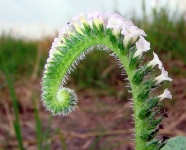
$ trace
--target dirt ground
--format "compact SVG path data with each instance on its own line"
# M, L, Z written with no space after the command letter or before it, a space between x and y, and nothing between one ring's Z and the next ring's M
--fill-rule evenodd
M50 144L50 150L86 150L90 149L95 150L132 150L134 146L134 140L133 130L134 126L131 114L133 113L129 99L130 95L129 94L124 98L117 95L108 95L105 91L89 89L82 91L78 91L78 97L79 99L78 106L74 112L67 116L52 116L51 118L50 112L46 111L39 98L41 88L39 79L29 82L25 79L18 82L15 85L16 92L21 109L20 114L21 130L22 130L24 146L26 150L33 150L37 149L37 144L34 112L33 108L32 99L36 100L42 125L43 136L48 135L43 143L43 147ZM164 129L158 133L157 138L161 138L163 134L172 137L179 135L186 136L186 78L175 78L175 76L170 89L172 92L173 100L166 100L162 102L163 107L161 106L162 111L165 109L168 113L169 117L163 120ZM1 90L0 105L0 149L5 150L14 150L18 149L18 144L16 140L13 125L14 116L10 98L8 90L5 88ZM48 130L48 134L46 134L46 130Z

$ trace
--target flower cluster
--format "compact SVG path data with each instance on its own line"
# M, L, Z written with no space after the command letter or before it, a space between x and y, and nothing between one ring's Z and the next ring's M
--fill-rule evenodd
M140 37L139 41L136 44L137 51L136 52L134 56L134 57L139 56L144 52L150 49L150 43L145 40L142 36L146 36L145 32L133 24L133 22L124 18L118 14L114 13L106 13L106 15L100 12L96 11L91 11L93 12L83 13L79 14L76 18L75 16L72 21L66 24L66 25L59 34L57 39L56 37L55 39L50 50L50 57L53 57L53 55L56 51L56 47L61 46L62 46L65 41L64 37L68 37L69 35L73 34L74 31L78 32L83 35L83 31L84 27L83 24L92 26L93 22L98 28L100 26L98 25L102 25L106 28L108 28L112 29L113 34L116 35L121 32L121 33L124 37L123 42L124 46L127 47L129 43L135 43L139 36Z

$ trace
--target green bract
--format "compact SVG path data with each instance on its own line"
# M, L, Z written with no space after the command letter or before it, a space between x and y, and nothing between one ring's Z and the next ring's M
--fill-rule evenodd
M142 54L150 49L150 43L145 40L143 36L146 36L145 32L137 27L130 21L123 18L119 15L109 13L105 15L99 12L96 11L85 14L81 14L65 26L57 39L56 37L51 48L49 57L45 66L42 81L42 91L43 89L42 97L44 104L48 110L50 110L54 115L59 114L67 115L69 112L73 111L77 103L77 98L73 90L64 87L69 74L73 71L80 61L84 59L86 55L95 49L98 50L106 51L117 60L120 61L120 65L125 69L131 88L134 107L135 134L136 142L136 150L152 150L159 149L165 145L165 140L153 140L160 128L158 125L166 115L166 113L161 114L157 108L158 103L165 98L172 98L171 93L166 89L162 95L155 97L150 97L150 93L152 89L158 87L163 80L167 80L171 81L172 79L168 77L168 73L164 69L157 55L154 52L154 59L148 63L143 65L142 62L143 59ZM150 80L145 78L153 70L157 64L162 71L162 74L154 79L153 76Z

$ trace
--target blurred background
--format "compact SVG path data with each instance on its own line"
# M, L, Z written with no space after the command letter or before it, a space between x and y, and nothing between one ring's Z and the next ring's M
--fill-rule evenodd
M0 0L0 150L14 150L19 149L34 150L38 149L53 150L132 150L134 145L134 138L132 130L134 126L131 114L133 113L130 102L131 95L127 91L124 80L126 77L121 75L121 71L113 59L107 53L98 51L88 55L86 60L81 62L76 69L71 75L69 80L67 86L75 89L78 95L79 102L75 112L67 116L53 116L48 112L44 108L41 101L41 82L42 72L53 40L63 26L75 16L82 12L97 10L103 12L116 12L133 21L137 26L145 31L148 36L146 38L151 44L151 49L158 54L170 76L174 80L170 83L167 82L163 84L162 89L168 87L173 96L172 100L164 100L159 109L169 111L169 117L163 121L165 129L160 132L157 137L161 137L165 135L172 137L179 135L186 136L186 29L186 0L150 0L146 1L132 0L96 0L92 2L84 0L78 1L68 0L56 0L52 1L48 0L33 1L27 0ZM152 51L145 56L147 60L152 60Z

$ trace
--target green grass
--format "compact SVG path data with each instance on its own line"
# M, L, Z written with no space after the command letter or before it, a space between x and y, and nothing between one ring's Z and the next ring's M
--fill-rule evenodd
M151 13L147 15L144 8L143 14L143 18L141 19L134 19L134 22L147 33L147 35L146 39L151 42L151 49L155 51L156 53L160 53L170 57L174 59L182 60L186 65L186 41L185 43L186 35L186 20L184 20L184 14L178 13L177 11L173 12L170 11L168 6L165 7L161 7L159 10L153 9L152 9Z
M4 35L0 37L1 54L2 52L3 54L3 58L4 62L2 62L2 58L0 61L0 63L3 63L4 63L6 67L9 68L9 73L12 75L23 75L27 74L32 73L33 63L34 62L35 62L37 51L37 42L30 41L26 41L22 39L16 39L12 37L10 36L12 35ZM2 65L0 65L0 70L2 70Z
M12 77L15 77L13 76L12 75L12 71L14 71L14 66L12 66L13 62L10 63L10 65L7 65L6 60L6 56L4 55L6 55L4 51L1 51L0 55L1 61L1 69L4 73L4 75L6 79L6 81L5 81L7 84L10 94L13 106L15 119L14 118L13 125L14 123L14 128L17 140L19 144L19 148L20 150L24 150L23 145L23 140L21 130L19 115L19 109L17 100L14 87L13 86L14 80L13 82ZM8 52L9 49L8 48L6 52ZM2 44L0 44L2 46L4 45ZM0 42L2 43L2 41ZM8 54L7 55L8 57Z

